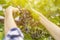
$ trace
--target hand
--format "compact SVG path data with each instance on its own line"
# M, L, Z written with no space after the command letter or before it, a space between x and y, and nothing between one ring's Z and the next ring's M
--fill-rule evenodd
M19 9L11 6L10 6L5 10L5 16L10 15L14 14L12 13L15 12L19 11Z
M13 18L13 14L12 16L13 12L15 12L19 11L18 8L17 8L10 6L4 11L5 17L4 21L4 25L5 29L4 27L5 31L5 35L6 35L8 31L12 28L16 28L17 26Z

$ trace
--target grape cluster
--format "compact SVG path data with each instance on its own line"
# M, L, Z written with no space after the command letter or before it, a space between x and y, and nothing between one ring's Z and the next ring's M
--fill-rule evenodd
M20 10L19 17L19 26L23 26L22 27L23 32L28 33L30 35L32 39L36 39L36 40L40 38L42 38L48 35L49 36L51 36L43 31L44 30L38 29L38 26L40 26L40 22L39 21L35 21L31 14L29 10L25 9L18 9ZM37 27L36 29L34 28Z
M55 40L51 37L52 36L48 34L50 33L47 33L40 29L36 29L36 31L30 31L33 33L30 34L33 40L39 40L37 39L47 38L49 40Z
M32 18L30 14L27 10L21 10L20 12L20 16L19 21L20 19L19 23L20 21L20 25L25 26L27 25Z
M19 25L24 27L25 28L29 27L27 26L33 27L37 26L41 23L39 21L35 21L31 14L29 10L25 9L20 9L20 13L18 14L20 14L19 21Z
M37 28L37 30L32 32L31 35L31 36L33 39L37 39L41 37L42 35L42 30L38 30Z

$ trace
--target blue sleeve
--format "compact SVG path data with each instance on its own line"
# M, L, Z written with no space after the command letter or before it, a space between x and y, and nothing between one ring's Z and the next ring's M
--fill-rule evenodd
M7 34L4 39L5 40L23 40L24 36L20 29L18 28L12 28Z

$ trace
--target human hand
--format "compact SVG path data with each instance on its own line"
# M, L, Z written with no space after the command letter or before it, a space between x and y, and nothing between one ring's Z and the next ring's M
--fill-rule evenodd
M7 9L6 7L5 13L4 11L5 16L10 15L12 15L14 11L15 14L15 12L19 12L19 9L11 6L10 5Z

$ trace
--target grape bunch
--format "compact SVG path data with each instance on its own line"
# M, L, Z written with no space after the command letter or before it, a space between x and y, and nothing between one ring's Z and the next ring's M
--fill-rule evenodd
M29 29L26 27L30 26L31 28L39 25L41 23L39 21L35 21L31 14L29 10L25 9L18 9L20 10L19 17L19 26L23 26L24 29L25 27L27 31Z
M20 22L19 24L23 26L26 26L32 18L30 14L27 10L20 10L20 16L19 21L20 19L19 23Z
M19 9L20 13L19 14L19 24L18 22L19 26L22 26L21 30L25 33L27 33L32 37L30 38L38 40L40 38L46 37L47 35L50 36L49 34L40 29L38 29L40 25L40 22L35 20L32 16L29 10L25 9ZM34 28L37 27L36 29Z
M33 39L37 39L41 37L42 35L42 30L40 30L36 29L36 31L32 31L32 33L30 34L32 38Z
M49 40L54 40L51 35L48 35L50 34L40 29L36 29L35 31L30 31L33 33L30 34L33 40L37 40L41 39L46 38Z

